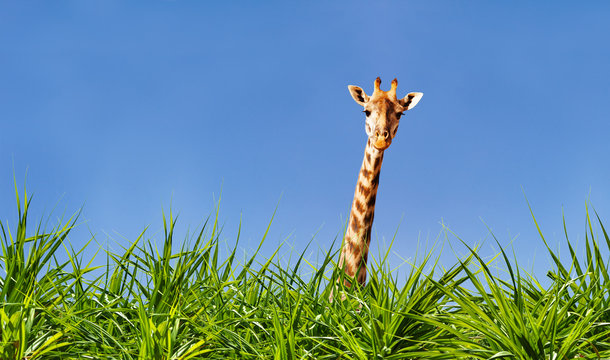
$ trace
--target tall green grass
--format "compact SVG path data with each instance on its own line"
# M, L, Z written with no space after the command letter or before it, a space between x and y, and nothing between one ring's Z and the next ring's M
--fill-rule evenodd
M579 258L565 232L571 257L566 261L553 252L541 232L540 236L556 266L549 270L550 285L544 286L520 267L501 246L493 265L504 267L508 276L493 275L491 262L479 257L476 247L447 270L441 267L433 250L420 257L403 278L389 268L388 252L370 261L368 283L365 288L340 289L346 300L329 302L330 284L335 284L333 271L336 250L325 251L319 264L311 264L303 254L287 264L279 260L278 251L266 257L259 253L267 233L263 235L258 249L243 259L238 256L239 234L230 251L222 251L217 213L208 219L197 234L186 239L174 238L176 219L171 213L163 218L163 242L158 245L144 233L119 252L102 251L97 256L106 260L101 267L84 260L83 249L75 250L66 239L76 222L78 214L47 229L41 224L28 224L29 197L16 191L18 220L13 226L0 221L2 252L0 260L0 359L15 359L325 359L610 359L610 305L607 256L610 240L599 216L587 214L588 229L584 258Z

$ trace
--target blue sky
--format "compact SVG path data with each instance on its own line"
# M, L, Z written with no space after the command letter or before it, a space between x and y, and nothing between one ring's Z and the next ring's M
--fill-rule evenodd
M412 258L418 243L436 238L444 223L470 245L488 238L487 223L503 245L513 244L519 263L543 276L549 264L526 204L523 189L549 241L556 246L563 240L562 210L573 240L584 238L585 201L589 200L604 219L610 219L609 117L610 89L610 4L603 2L461 2L393 1L271 2L121 1L67 2L6 2L0 5L0 190L0 218L12 222L15 215L13 175L34 194L34 215L71 213L83 207L82 224L70 239L77 247L95 234L97 243L127 244L150 224L150 236L159 238L162 209L178 212L181 231L197 228L211 212L222 190L221 215L226 240L232 243L241 218L243 251L255 248L278 202L279 206L263 253L268 257L279 243L287 241L286 251L302 249L315 233L314 251L327 248L346 222L366 139L362 109L351 99L346 85L358 85L371 93L375 77L381 76L383 89L397 76L399 96L414 90L426 93L421 102L403 118L396 139L386 152L380 182L372 246L373 254L398 231L395 247L396 258ZM481 253L493 254L494 245L487 240ZM442 254L451 264L451 251Z

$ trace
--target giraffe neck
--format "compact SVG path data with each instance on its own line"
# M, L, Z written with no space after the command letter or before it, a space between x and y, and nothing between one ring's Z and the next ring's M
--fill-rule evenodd
M351 209L350 217L347 230L344 238L338 267L344 269L346 275L352 278L357 277L358 282L363 286L366 281L366 265L370 241L375 208L375 204L378 187L380 171L384 152L377 149L373 146L369 140L365 149L364 157L358 179ZM346 279L346 285L350 286L349 279Z

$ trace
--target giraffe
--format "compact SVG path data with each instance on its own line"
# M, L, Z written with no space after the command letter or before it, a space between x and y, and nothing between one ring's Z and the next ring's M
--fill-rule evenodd
M348 226L343 241L338 268L345 272L345 286L350 287L354 277L362 287L366 282L366 265L368 254L381 166L384 152L390 145L396 134L400 119L404 111L413 109L423 96L422 92L411 92L401 99L396 98L397 80L393 80L389 91L380 90L381 79L377 77L374 83L374 91L370 97L360 87L352 85L348 86L351 95L356 102L363 107L366 116L365 129L368 138L352 204ZM331 301L333 296L331 290Z

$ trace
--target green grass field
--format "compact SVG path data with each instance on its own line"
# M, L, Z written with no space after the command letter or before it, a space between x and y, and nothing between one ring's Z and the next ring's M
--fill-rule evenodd
M566 262L546 246L556 266L548 271L549 285L544 286L501 251L492 261L506 271L506 276L499 277L490 270L490 262L479 257L474 248L468 257L455 260L455 265L448 269L441 268L432 252L421 257L404 280L390 271L386 255L370 261L367 287L342 290L347 300L328 302L336 252L322 254L320 264L312 264L302 255L288 265L281 265L275 254L264 257L257 251L244 260L237 255L237 243L229 253L221 250L217 217L211 216L197 235L186 240L174 238L175 217L164 217L164 243L158 247L143 235L121 252L102 252L97 255L107 259L105 267L95 267L65 240L76 223L76 216L47 228L41 223L28 223L28 195L17 193L18 224L1 223L2 249L0 265L0 283L1 359L301 359L610 359L610 306L607 256L610 240L597 214L587 214L589 227L584 255L580 259L566 238L571 255Z

